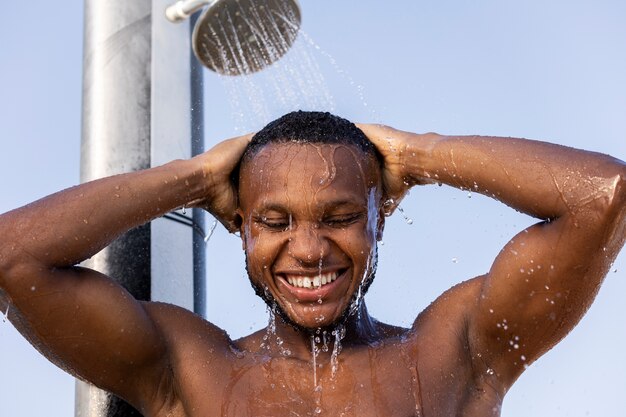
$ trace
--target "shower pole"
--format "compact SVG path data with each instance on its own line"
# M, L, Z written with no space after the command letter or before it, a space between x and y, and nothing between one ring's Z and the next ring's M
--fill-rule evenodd
M148 168L178 158L187 158L203 151L202 94L202 74L200 65L191 52L190 37L193 20L173 25L165 19L165 10L172 0L85 0L84 33L82 138L81 151L81 182L106 176ZM204 316L205 310L205 256L202 234L204 227L203 213L196 209L171 214L126 233L84 264L114 278L140 300L164 301L180 305ZM119 399L86 383L77 381L75 417L118 417L141 416L138 412Z

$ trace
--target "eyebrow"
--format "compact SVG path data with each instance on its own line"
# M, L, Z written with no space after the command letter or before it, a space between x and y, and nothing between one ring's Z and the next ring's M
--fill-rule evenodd
M353 201L344 199L339 199L335 200L331 200L330 202L325 203L323 207L325 211L345 206L350 207L362 209L367 209L368 206L366 202L361 203L357 203ZM258 214L259 213L270 211L274 211L287 213L290 211L288 207L282 204L278 203L274 203L270 202L270 203L261 204L256 208L252 211Z
M264 203L253 209L253 213L257 213L269 211L287 212L289 211L287 207L281 204L276 203L272 203L266 204Z

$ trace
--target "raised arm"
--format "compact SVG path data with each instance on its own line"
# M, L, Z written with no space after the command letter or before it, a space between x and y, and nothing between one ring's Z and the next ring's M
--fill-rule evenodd
M611 264L623 246L626 235L626 164L609 156L546 143L521 139L486 137L455 137L433 134L417 135L380 126L360 126L385 157L385 179L388 195L397 203L411 185L438 182L488 195L541 220L512 239L498 255L490 271L473 285L464 286L470 291L475 291L474 303L464 306L469 343L478 369L490 369L503 393L529 364L559 341L575 326L591 304Z
M175 161L157 168L102 179L65 190L0 216L0 306L3 312L8 310L10 321L49 359L76 375L125 398L139 408L144 406L143 400L154 398L168 368L165 342L146 307L105 275L74 265L93 255L122 233L182 206L207 208L224 220L229 228L236 208L235 193L228 179L250 137L246 136L221 143L210 151L192 159Z

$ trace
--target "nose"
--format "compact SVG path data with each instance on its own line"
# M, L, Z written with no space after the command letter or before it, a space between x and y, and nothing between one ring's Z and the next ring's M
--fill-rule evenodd
M302 266L317 267L329 253L330 244L328 239L316 224L306 223L308 224L300 224L292 229L289 236L288 249L289 255L298 261Z

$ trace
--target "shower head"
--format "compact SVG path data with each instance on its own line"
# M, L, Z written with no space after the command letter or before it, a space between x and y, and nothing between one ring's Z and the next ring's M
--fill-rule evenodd
M166 14L171 21L178 21L188 17L191 13L204 5L209 5L198 19L193 32L192 43L194 53L203 64L210 69L224 75L249 74L260 70L282 57L295 41L301 22L301 15L297 0L182 0L167 9Z

